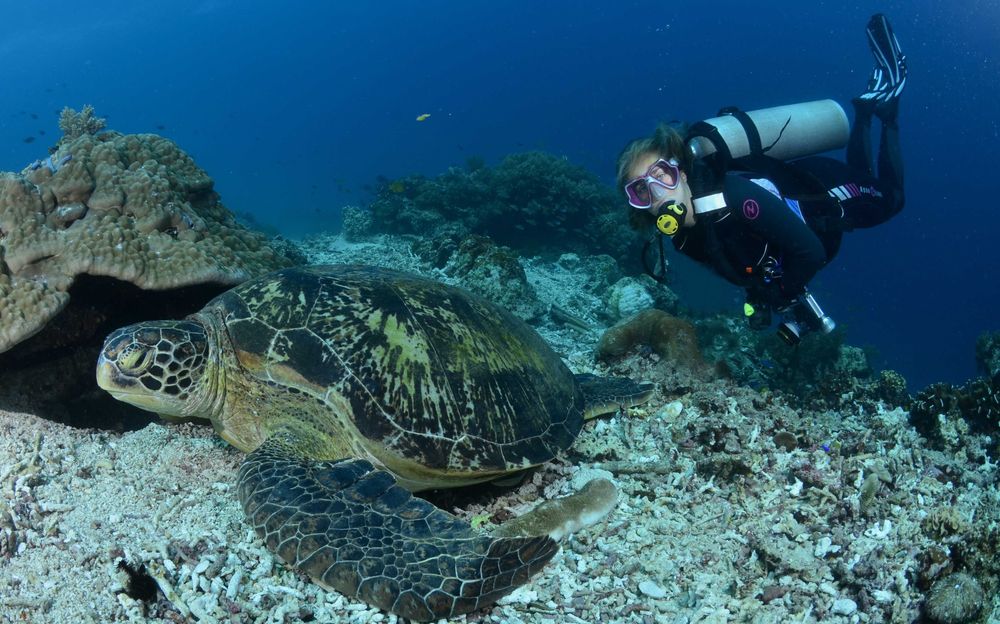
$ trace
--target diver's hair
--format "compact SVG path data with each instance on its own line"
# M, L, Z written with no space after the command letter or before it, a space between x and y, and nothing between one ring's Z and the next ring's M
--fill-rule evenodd
M636 161L645 155L652 153L667 160L676 159L680 170L690 174L694 158L684 141L687 125L679 122L658 123L653 135L635 139L629 142L621 152L617 160L616 189L624 196L624 186L629 180L629 173ZM644 228L653 222L653 216L647 211L637 210L627 205L630 225L636 229Z

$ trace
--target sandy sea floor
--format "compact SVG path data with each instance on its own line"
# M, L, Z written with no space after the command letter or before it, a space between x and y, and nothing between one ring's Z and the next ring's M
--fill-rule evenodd
M929 582L947 573L955 547L990 558L999 502L996 465L930 449L908 424L906 412L867 402L837 411L797 410L778 397L683 370L648 353L627 358L610 371L656 381L660 389L648 405L588 423L574 448L531 475L520 486L436 496L433 501L466 518L486 514L497 523L548 498L574 491L591 478L605 475L620 487L619 505L603 522L566 539L557 557L526 585L491 610L455 620L498 623L661 622L681 624L699 622L909 622L918 620ZM128 433L74 429L24 413L0 412L0 622L377 622L397 619L318 587L270 555L245 522L232 485L242 456L202 425L157 423ZM598 372L590 355L594 338L581 338L568 329L543 332L576 372ZM150 601L135 600L123 590L131 583L121 563L145 567ZM1000 602L988 593L980 621L1000 621ZM371 260L364 250L353 249L349 258ZM315 261L337 261L346 257L333 252Z

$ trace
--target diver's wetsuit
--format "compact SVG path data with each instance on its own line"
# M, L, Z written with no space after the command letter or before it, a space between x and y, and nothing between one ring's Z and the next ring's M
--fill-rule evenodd
M903 205L903 171L894 109L883 122L878 157L878 178L874 176L871 156L870 133L873 108L869 103L855 101L856 116L847 150L847 163L824 157L811 157L789 163L798 175L772 175L768 181L760 174L732 172L726 175L723 186L726 209L699 214L694 227L684 228L672 239L677 250L710 267L729 281L748 290L748 301L780 308L803 293L805 286L818 270L833 259L839 249L843 231L874 226L884 222L900 211ZM780 279L764 279L775 267ZM692 187L697 198L700 189Z

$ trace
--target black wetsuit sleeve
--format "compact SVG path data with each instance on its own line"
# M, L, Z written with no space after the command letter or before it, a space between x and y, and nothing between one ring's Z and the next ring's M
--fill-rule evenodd
M826 262L826 254L821 241L816 235L783 200L755 183L741 176L729 175L725 183L725 197L731 212L730 218L741 220L744 227L765 242L767 246L766 255L778 258L782 266L783 276L779 282L779 295L787 301L803 293L805 286Z

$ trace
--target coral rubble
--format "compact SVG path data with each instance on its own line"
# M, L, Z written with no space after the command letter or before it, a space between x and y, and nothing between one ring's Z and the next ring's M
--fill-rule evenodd
M616 509L600 524L567 537L560 553L537 578L488 611L455 620L488 624L708 622L819 622L837 624L888 622L1000 622L1000 560L996 553L1000 499L996 454L983 444L987 436L961 414L961 397L948 404L946 442L924 434L911 424L905 380L893 371L872 372L866 354L834 337L787 356L736 319L695 319L702 353L709 362L729 353L730 377L677 375L685 354L637 340L607 362L593 358L602 330L619 319L608 307L608 290L624 276L613 258L568 252L556 258L530 257L459 230L443 232L435 241L379 234L353 243L341 237L314 237L303 245L312 263L353 262L395 267L482 290L492 262L520 281L517 264L545 313L530 320L578 374L625 374L658 384L650 404L588 422L572 450L510 487L487 486L427 495L448 497L435 502L485 530L526 515L542 501L576 491L595 478L611 480L620 493ZM284 567L247 530L230 484L241 454L217 441L207 427L154 425L124 434L75 431L25 415L0 414L0 467L0 540L0 582L5 588L0 620L71 621L85 607L95 621L386 621L385 615L321 588ZM145 606L129 595L123 559L136 570L143 564L160 589L158 601ZM691 322L648 310L646 325L682 326ZM795 372L793 366L823 365L820 371ZM493 259L475 264L477 252Z

